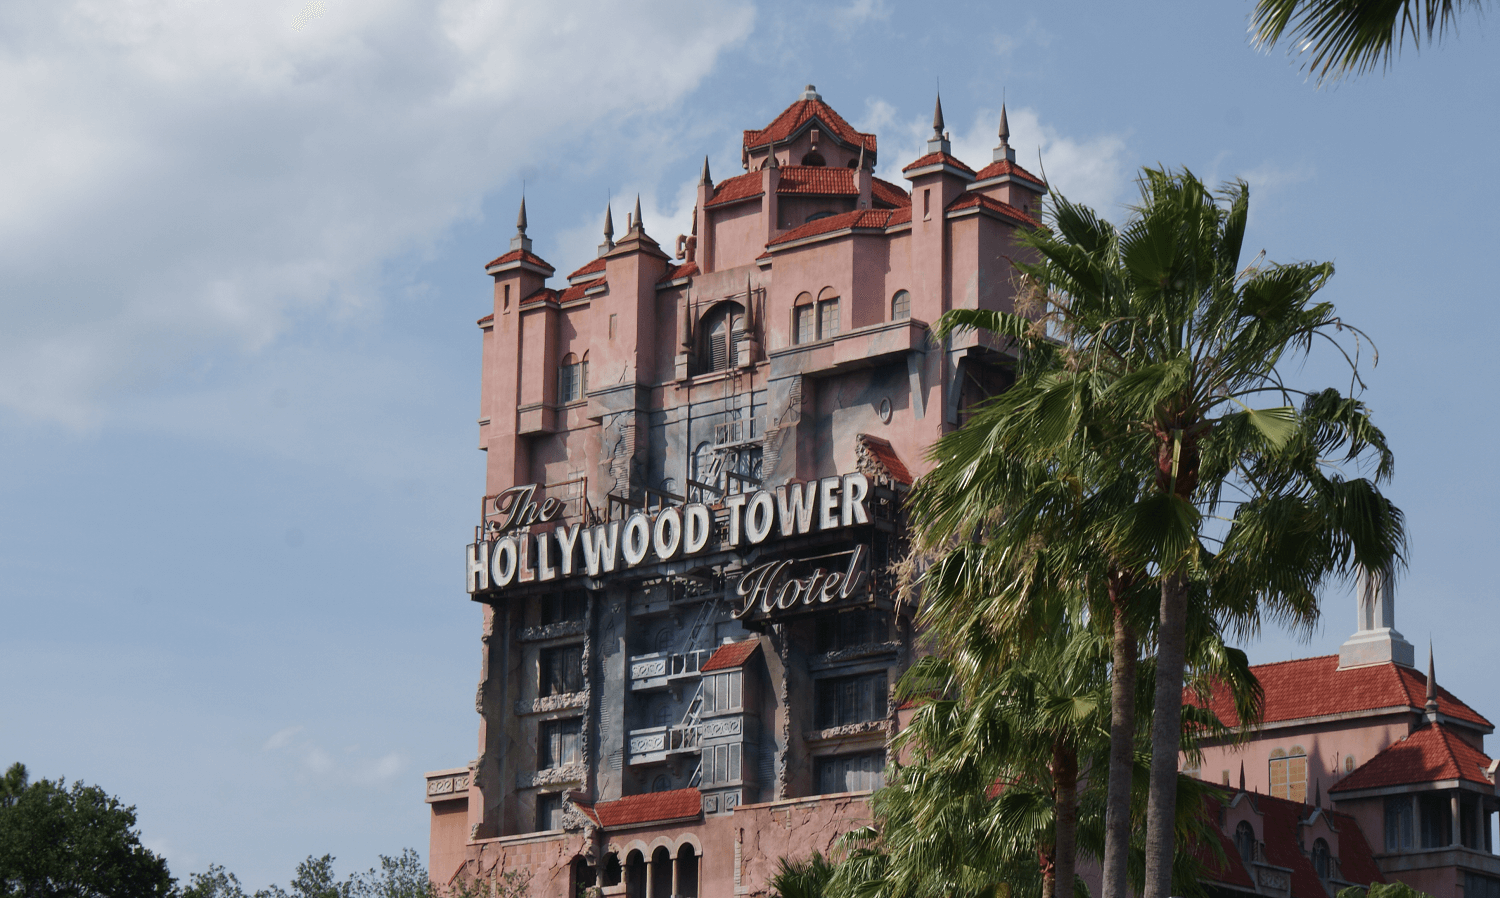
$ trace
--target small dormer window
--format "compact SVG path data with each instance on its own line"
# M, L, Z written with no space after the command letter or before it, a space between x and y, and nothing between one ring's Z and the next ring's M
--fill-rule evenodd
M1236 848L1243 861L1247 863L1253 861L1254 849L1256 840L1254 830L1250 822L1241 820L1237 825L1234 838Z
M710 372L728 370L737 364L738 343L743 339L743 308L739 303L725 302L717 305L705 316L701 330L704 335L705 344L701 358L705 369Z
M822 155L815 151L812 151L802 157L801 164L805 166L826 166L826 161Z

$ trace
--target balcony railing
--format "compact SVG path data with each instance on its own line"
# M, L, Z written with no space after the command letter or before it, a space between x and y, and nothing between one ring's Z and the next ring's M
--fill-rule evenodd
M699 724L671 725L630 730L628 734L628 764L635 765L663 761L674 755L697 753L700 749L701 728Z
M630 660L630 673L631 689L635 691L666 687L676 680L699 677L702 665L713 652L705 649L674 653L654 653L632 656Z

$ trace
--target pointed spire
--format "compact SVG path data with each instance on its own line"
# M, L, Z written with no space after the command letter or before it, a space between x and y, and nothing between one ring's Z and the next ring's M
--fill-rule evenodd
M998 132L999 142L992 155L992 161L996 162L1007 161L1015 162L1016 156L1015 150L1011 148L1008 141L1010 134L1006 106L1002 102L1002 110Z
M613 239L614 233L614 229L612 221L612 211L611 204L607 203L603 229L604 241L598 246L598 256L602 257L614 248L615 244Z
M1240 766L1239 779L1239 791L1244 792L1246 788L1246 783L1244 762L1243 759Z
M510 245L511 250L520 250L524 252L531 252L532 243L526 232L528 223L526 209L525 198L523 193L518 213L517 222L517 234L511 238Z
M1427 677L1425 704L1425 710L1431 719L1435 719L1438 709L1435 673L1434 655L1431 640L1429 640L1429 661Z
M860 150L856 167L856 171L864 171L866 167L866 162L865 147L863 141L861 141Z
M640 195L637 194L633 216L632 230L643 231L642 217L641 210Z
M700 182L701 185L712 187L713 183L710 173L709 158L705 155Z
M768 161L764 167L774 169L779 169L779 164L773 147L770 152Z
M940 138L943 134L945 124L941 104L940 93L936 97L933 120L933 126L934 138Z

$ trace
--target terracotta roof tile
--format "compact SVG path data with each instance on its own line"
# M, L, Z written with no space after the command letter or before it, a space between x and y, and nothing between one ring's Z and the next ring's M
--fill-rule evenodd
M848 228L862 228L873 229L885 227L894 213L889 210L855 210L812 221L785 233L771 241L768 245L773 246L805 238Z
M1008 204L979 193L968 192L949 205L948 211L954 211L975 207L983 208L995 212L1020 224L1030 227L1037 227L1040 223L1030 215Z
M819 166L785 165L781 167L777 190L777 194L858 195L854 169Z
M1425 700L1426 676L1410 668L1390 663L1338 670L1338 655L1329 655L1255 666L1251 668L1264 690L1263 723L1270 723L1362 711L1399 707L1420 711ZM1490 729L1490 722L1438 685L1439 711L1446 716ZM1239 723L1226 690L1219 688L1211 694L1209 705L1224 723L1233 727Z
M977 173L976 180L981 181L1006 175L1010 175L1016 178L1030 181L1039 186L1045 187L1045 182L1014 162L1007 160L1000 160L985 167Z
M887 223L887 227L894 226L900 224L909 224L912 220L912 210L909 204L898 208L893 212Z
M701 812L701 792L695 788L684 789L627 796L615 801L596 803L592 809L592 814L604 828L697 817Z
M872 199L876 202L884 203L897 208L910 206L911 202L909 194L902 188L890 182L875 177L872 182Z
M721 645L701 668L703 672L739 667L746 663L760 646L759 640L749 640Z
M482 325L488 323L493 322L494 318L494 313L491 313L479 319L476 323Z
M1291 898L1327 898L1328 894L1318 877L1309 855L1303 853L1298 834L1299 823L1310 818L1317 810L1314 806L1258 794L1251 797L1261 820L1255 835L1264 845L1265 859L1270 864L1291 869ZM1323 809L1330 825L1337 833L1337 850L1340 869L1346 881L1363 885L1386 881L1375 862L1368 843L1355 820L1347 814ZM1205 847L1194 845L1193 854L1204 864L1207 877L1213 881L1253 890L1254 886L1242 859L1228 834L1215 827L1226 862L1220 866ZM1221 804L1237 793L1215 789L1217 793L1205 801L1204 814L1217 821Z
M858 132L831 108L820 100L796 100L764 129L748 129L743 132L743 145L747 148L754 149L775 141L784 140L797 131L808 119L816 117L836 136L845 143L854 146L862 145L872 152L877 150L876 135Z
M588 290L605 283L606 279L601 277L588 282L567 287L558 296L558 302L565 303L582 299Z
M973 170L960 160L950 154L938 152L924 155L906 166L901 170L904 172L934 164L945 163L971 175L975 174Z
M513 250L485 264L486 269L499 265L520 260L545 268L550 272L555 270L549 263L534 254L520 250Z
M1463 740L1445 724L1426 726L1386 748L1330 788L1329 793L1449 780L1462 780L1491 785L1483 770L1492 762L1489 757Z
M721 205L739 201L762 195L762 174L758 170L727 179L716 185L714 195L707 201L706 206Z
M559 293L555 289L549 288L544 288L520 300L520 305L524 305L547 301L551 301L555 302L559 301Z
M680 265L669 265L664 275L659 279L658 283L665 283L682 278L695 276L699 274L699 267L695 260L692 262L686 262Z
M606 261L603 257L599 257L568 275L568 280L572 280L581 276L598 272L604 272L606 265Z
M861 433L857 437L858 442L867 449L877 462L883 466L893 479L900 483L910 486L913 481L912 475L896 453L891 443L884 439Z

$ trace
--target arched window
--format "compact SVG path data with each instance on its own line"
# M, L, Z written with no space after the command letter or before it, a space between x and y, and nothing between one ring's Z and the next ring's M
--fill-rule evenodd
M697 855L692 844L683 844L679 849L676 857L677 869L678 892L679 898L696 898L699 894L699 867Z
M1319 838L1314 841L1312 851L1312 862L1317 876L1323 880L1328 880L1330 872L1330 851L1328 843L1323 838Z
M585 397L587 390L587 374L588 364L587 357L580 359L570 352L564 358L559 370L558 403L568 403L578 401Z
M839 302L839 298L835 296L827 299L820 299L817 304L817 317L818 339L823 340L832 338L840 333L841 328Z
M738 302L723 302L714 306L704 318L700 329L704 342L700 358L706 371L727 370L737 365L737 345L743 337L743 322L744 308Z
M672 898L672 858L669 850L664 846L659 846L653 851L650 863L651 875L650 898Z
M815 342L817 338L814 315L815 311L810 293L804 292L797 296L794 302L793 319L793 335L795 343L800 344Z
M909 319L911 314L910 309L910 295L908 291L904 290L899 290L894 295L891 302L891 320L895 321L900 320Z
M835 213L831 211L824 210L824 211L815 212L811 214L805 219L805 223L832 217Z
M647 898L647 876L646 872L647 864L641 850L631 850L627 856L625 866L625 875L627 886L627 898Z
M1274 749L1270 756L1269 769L1270 792L1273 797L1283 798L1298 802L1305 802L1307 798L1307 761L1305 749L1299 745L1293 745L1289 751Z
M656 793L670 791L672 783L670 777L665 774L661 774L654 778L651 792Z
M1254 830L1249 821L1240 821L1236 828L1234 838L1236 847L1243 861L1249 864L1253 859L1254 849L1256 840Z
M823 156L815 151L805 154L800 163L805 166L826 166L826 162Z

